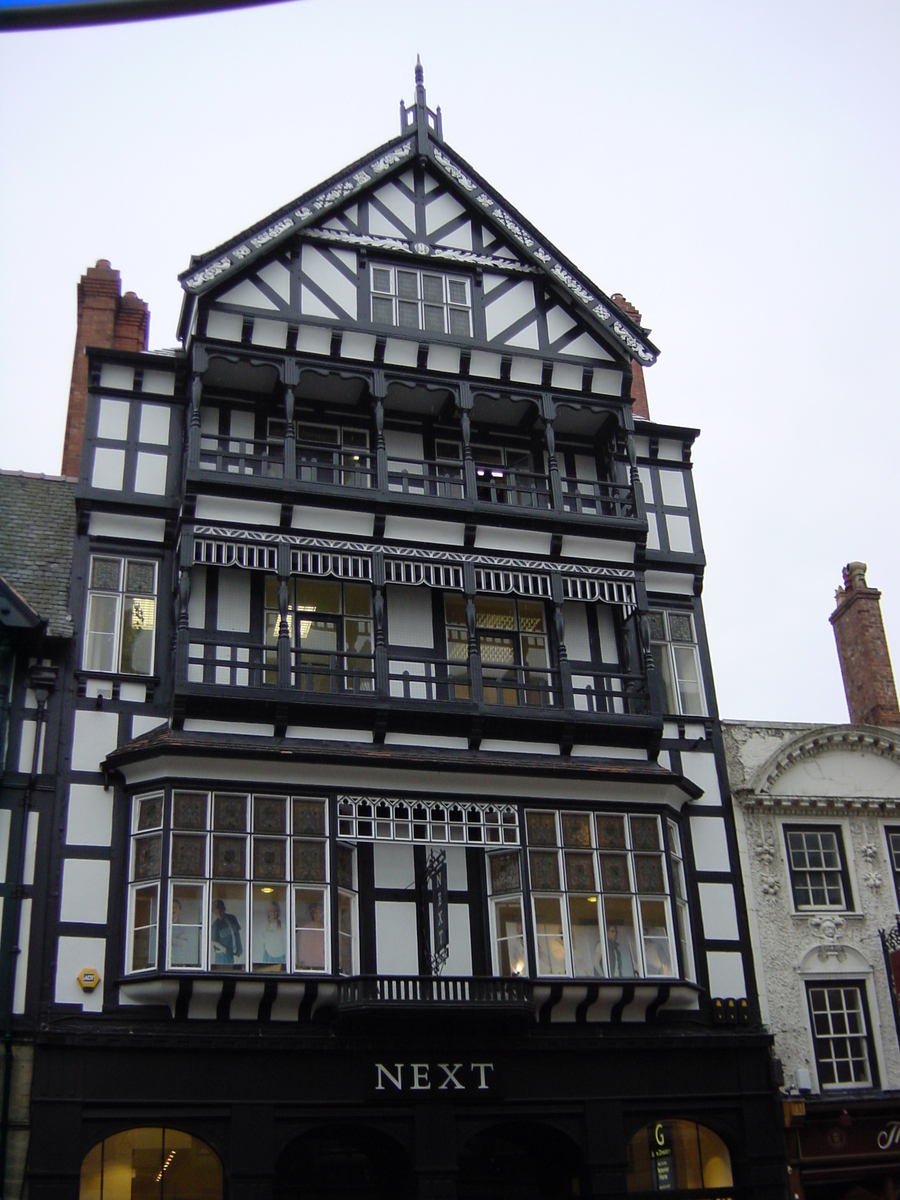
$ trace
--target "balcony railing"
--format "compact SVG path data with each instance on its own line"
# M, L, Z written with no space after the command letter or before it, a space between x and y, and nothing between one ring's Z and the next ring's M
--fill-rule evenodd
M385 976L360 976L341 980L338 985L338 1005L345 1007L371 1004L421 1007L438 1005L455 1006L512 1006L529 1009L533 1004L530 984L522 978Z
M547 472L467 461L398 457L381 448L376 454L358 448L332 447L289 440L256 440L204 434L201 438L195 469L222 477L240 476L243 482L254 481L254 485L301 488L309 486L353 492L364 491L386 497L407 497L428 503L445 502L557 513L616 521L641 519L644 511L632 484L561 476L553 465Z
M556 666L537 669L515 665L496 667L478 658L448 659L383 647L371 653L312 650L274 642L255 642L236 634L182 629L179 633L177 685L255 690L258 698L298 704L352 698L363 703L388 700L412 706L440 703L465 713L486 705L496 716L548 712L617 716L646 716L652 713L651 690L647 677L583 661L564 661Z

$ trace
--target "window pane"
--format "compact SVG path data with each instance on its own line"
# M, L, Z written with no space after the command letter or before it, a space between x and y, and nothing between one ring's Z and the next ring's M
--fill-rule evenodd
M351 975L356 973L355 959L356 933L356 901L354 897L345 893L339 893L339 970L342 975Z
M672 956L668 933L668 922L665 902L642 900L640 904L641 919L643 930L646 971L647 976L673 975Z
M253 970L280 973L286 971L287 940L286 917L286 887L255 886L252 891L253 899Z
M242 884L212 884L210 924L210 970L243 971L245 962L246 887Z
M558 855L555 851L551 852L543 851L529 851L530 872L532 887L537 890L558 890L560 886Z
M444 300L443 291L443 277L438 275L423 274L422 280L423 284L423 298L427 303L432 304L442 305Z
M246 872L245 866L246 860L246 838L216 836L213 840L213 873L216 877L228 879L244 879Z
M450 330L451 334L459 336L470 336L471 332L470 316L468 312L460 309L451 308L449 312Z
M565 853L566 876L567 884L569 891L584 892L593 892L596 888L594 877L594 864L593 853L569 852Z
M162 823L162 813L163 801L162 796L142 797L137 801L138 805L137 830L141 831L159 828Z
M638 962L636 951L637 942L632 901L628 899L615 899L607 897L604 901L604 912L606 923L609 972L610 977L631 977L638 973L635 966Z
M124 591L134 593L139 593L149 596L155 595L155 569L153 563L128 560L126 564Z
M573 972L575 976L586 977L601 977L604 973L604 964L599 925L599 906L596 896L570 896L568 902L573 961Z
M313 579L308 577L302 577L297 580L297 608L305 612L336 614L341 613L340 585L337 581Z
M155 600L151 598L126 595L124 601L122 629L121 672L148 675L152 672L153 634L155 623Z
M517 852L502 854L498 854L490 856L491 889L493 894L499 894L519 890L521 886L519 863L519 856Z
M497 971L500 976L514 976L523 975L526 970L526 963L521 906L520 900L500 902L494 906L495 920L497 959Z
M170 871L173 876L200 877L206 875L206 848L207 840L205 836L178 834L173 834L171 841L171 856Z
M561 910L561 897L536 897L534 901L534 911L538 974L543 975L555 975L566 974L567 969Z
M293 831L295 835L309 836L324 835L325 831L325 806L323 801L294 798L293 803Z
M325 843L312 841L295 841L293 847L293 877L296 881L307 882L324 882L326 878Z
M681 712L687 715L703 715L704 709L699 674L699 663L696 650L692 647L674 646L673 650L678 678L679 694L681 702Z
M628 866L628 857L624 854L600 854L600 862L602 887L605 892L620 893L627 893L631 891L631 887Z
M598 844L603 849L624 849L626 846L624 826L624 818L617 816L597 815L596 820Z
M131 970L150 969L156 965L158 886L137 888L134 893L132 950L131 955Z
M214 828L219 831L240 832L247 831L247 798L242 796L216 795L214 802Z
M632 817L630 820L632 836L632 844L635 850L657 850L661 849L658 819L655 817Z
M256 837L254 841L253 858L253 874L256 879L280 881L286 879L286 842L282 840Z
M324 892L320 890L306 889L295 889L295 969L303 971L324 971L326 966L326 940ZM344 905L344 920L351 915ZM352 929L347 929L346 934L352 934ZM341 897L343 901L349 898Z
M374 323L390 325L394 325L394 307L393 300L377 296L372 296L372 317Z
M451 303L455 304L468 305L467 285L464 281L452 279L448 281L448 295Z
M173 796L173 813L172 824L174 829L205 830L207 823L207 793L196 793L176 792Z
M528 843L533 846L557 846L555 813L530 811L526 815L526 824Z
M392 291L391 271L388 269L374 267L372 271L372 284L373 290L388 293Z
M159 876L161 863L161 836L157 834L136 839L134 845L134 879L145 879Z
M397 271L398 294L402 299L409 300L417 300L419 295L418 290L418 281L416 273L400 270Z
M638 893L666 893L662 856L637 855L634 859L636 886Z
M427 305L424 308L424 327L426 331L445 333L444 311L442 307L438 307Z
M286 800L281 797L257 797L254 801L254 830L259 833L282 834L286 831Z
M202 938L204 901L204 890L202 886L177 884L172 886L171 917L171 926L169 940L170 965L174 967L200 967Z
M115 667L115 649L117 617L119 601L118 596L92 595L89 602L87 636L85 654L85 669L96 671L113 671Z
M588 814L576 814L568 813L562 815L563 841L566 846L583 848L591 846L590 818Z
M413 303L402 300L398 302L399 318L399 325L404 328L415 329L419 329L419 307L417 303Z

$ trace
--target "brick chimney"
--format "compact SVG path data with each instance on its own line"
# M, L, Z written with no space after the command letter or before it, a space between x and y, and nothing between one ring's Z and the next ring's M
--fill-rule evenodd
M632 383L631 388L632 410L634 416L649 420L649 410L643 370L639 361L632 359ZM618 308L627 315L640 327L641 323L641 313L620 293L614 293L611 298Z
M852 561L843 570L844 586L835 591L837 606L830 618L834 630L851 722L881 726L900 727L900 710L880 608L881 592L866 583L866 564Z
M78 477L86 414L88 379L88 360L85 353L87 347L110 348L139 352L147 349L150 317L148 306L131 291L122 298L119 272L111 268L108 260L99 260L94 268L87 268L78 285L76 338L61 473L66 476Z

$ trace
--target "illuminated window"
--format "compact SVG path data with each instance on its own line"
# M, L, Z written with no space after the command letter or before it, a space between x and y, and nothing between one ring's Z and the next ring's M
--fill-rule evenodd
M715 1188L730 1187L733 1183L730 1154L723 1140L710 1129L687 1120L663 1120L642 1128L632 1137L627 1149L627 1186L629 1192L662 1192L693 1188ZM728 1200L729 1193L716 1192L718 1200Z
M79 1200L115 1200L119 1197L152 1197L156 1200L221 1200L223 1193L223 1174L221 1162L210 1146L189 1134L167 1128L146 1127L130 1129L107 1138L93 1147L82 1161Z
M548 641L543 602L487 595L475 597L476 628L482 667L484 701L489 704L505 705L549 705L553 703ZM451 677L468 675L468 635L466 619L466 598L457 592L445 595L446 640ZM468 699L468 684L451 684L452 699Z
M366 583L344 582L334 579L299 577L288 581L288 626L292 636L294 686L303 690L319 692L372 692L374 688L374 652L371 587ZM266 578L265 601L265 643L270 648L266 653L266 683L277 683L277 645L280 622L278 599L279 581L270 575Z
M83 665L85 670L142 675L152 675L154 653L156 600L156 566L154 562L127 558L93 556L91 562Z
M433 272L383 265L373 265L371 269L372 319L374 324L395 326L404 329L446 334L468 338L472 336L470 283L466 278Z

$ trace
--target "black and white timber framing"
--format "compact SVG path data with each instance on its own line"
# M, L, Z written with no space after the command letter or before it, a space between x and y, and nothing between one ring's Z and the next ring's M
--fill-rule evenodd
M54 810L42 812L36 845L48 892L45 929L18 957L18 1019L36 1035L29 1200L88 1197L99 1144L129 1128L161 1127L193 1135L219 1156L228 1198L399 1195L444 1200L528 1194L536 1199L649 1193L665 1176L686 1196L781 1197L782 1175L768 1036L761 1029L701 598L705 562L692 480L693 430L633 419L632 361L651 366L658 353L643 331L447 145L418 71L415 104L401 107L401 136L208 254L187 269L177 352L93 351L70 599L78 650L62 684L63 724ZM447 851L448 962L433 975L427 860L432 850ZM704 1167L650 1165L647 1130L673 1141L694 1129ZM363 1163L352 1183L326 1164Z

